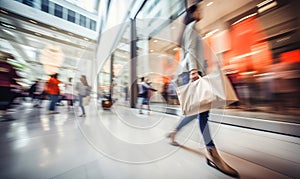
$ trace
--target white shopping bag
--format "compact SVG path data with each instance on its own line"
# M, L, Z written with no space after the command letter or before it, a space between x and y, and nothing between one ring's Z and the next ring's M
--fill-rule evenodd
M228 78L223 73L220 69L215 67L211 73L203 77L199 77L199 79L195 81L179 87L176 89L181 108L184 115L189 116L193 115L210 110L210 109L224 107L234 102L238 101L236 94Z
M85 96L87 97L83 97L83 105L86 106L90 103L91 97L89 96Z

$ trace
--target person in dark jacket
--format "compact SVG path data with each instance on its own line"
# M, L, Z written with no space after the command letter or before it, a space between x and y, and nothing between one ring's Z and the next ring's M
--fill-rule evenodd
M14 58L11 54L4 52L0 52L0 109L1 113L0 115L4 115L6 114L6 110L9 108L12 103L14 98L14 94L12 91L12 89L17 88L21 87L20 86L16 84L16 79L19 79L20 77L17 73L15 68L10 64L8 63L8 59L14 59Z

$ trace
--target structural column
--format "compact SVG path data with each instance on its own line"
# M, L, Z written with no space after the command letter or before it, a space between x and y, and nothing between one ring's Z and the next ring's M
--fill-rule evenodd
M110 96L112 99L113 95L114 81L114 76L115 78L113 69L114 61L114 53L112 53L110 59Z
M130 107L135 109L136 105L138 91L137 84L137 50L137 44L136 25L136 21L135 19L131 19L131 32L130 51L130 58L131 56L130 65L130 103Z

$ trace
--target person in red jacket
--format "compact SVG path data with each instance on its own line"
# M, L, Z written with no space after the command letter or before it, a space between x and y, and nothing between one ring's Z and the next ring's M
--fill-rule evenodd
M52 75L51 74L50 78L47 83L47 92L49 96L51 103L50 101L49 110L49 114L55 114L59 112L55 111L55 107L59 97L60 91L58 84L61 82L56 78L58 78L58 74L56 73Z

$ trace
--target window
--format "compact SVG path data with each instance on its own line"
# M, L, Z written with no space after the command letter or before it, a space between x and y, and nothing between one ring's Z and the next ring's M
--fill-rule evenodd
M42 0L41 10L47 13L49 12L49 0Z
M34 5L33 0L23 0L23 4L30 6L30 7L34 7Z
M55 4L55 8L54 15L58 17L62 18L63 13L62 10L63 12L63 7L57 4Z
M68 9L68 16L67 20L71 22L75 23L75 12L71 10Z
M91 19L90 20L90 29L96 31L96 21L95 21Z
M79 25L85 27L86 27L86 17L82 15L80 15L80 20Z

